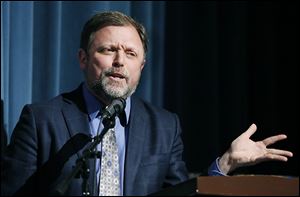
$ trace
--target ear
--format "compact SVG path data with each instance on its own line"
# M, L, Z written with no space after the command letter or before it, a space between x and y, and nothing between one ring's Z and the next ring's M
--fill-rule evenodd
M80 69L83 70L85 70L86 66L87 68L88 60L87 53L82 49L80 49L78 53L78 57L80 65Z
M141 65L141 71L142 71L145 65L146 61L146 59L144 59Z

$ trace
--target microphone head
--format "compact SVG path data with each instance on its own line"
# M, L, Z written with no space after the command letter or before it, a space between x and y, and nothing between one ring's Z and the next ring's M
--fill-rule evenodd
M107 118L111 118L117 116L124 111L124 110L126 106L126 100L122 98L116 98L118 99L114 99L111 103L111 104L106 107L103 111L102 117L103 119Z
M118 115L120 113L125 109L126 105L126 100L122 98L117 98L119 99L114 99L111 104L113 107L114 105L115 110Z

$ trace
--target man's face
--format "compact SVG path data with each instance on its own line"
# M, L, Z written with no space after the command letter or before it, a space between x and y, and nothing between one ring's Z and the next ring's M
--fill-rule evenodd
M79 53L80 67L84 71L89 88L98 98L106 100L121 97L125 98L131 95L135 90L138 84L144 64L144 51L142 42L135 28L131 26L108 26L96 31L87 54L81 49Z

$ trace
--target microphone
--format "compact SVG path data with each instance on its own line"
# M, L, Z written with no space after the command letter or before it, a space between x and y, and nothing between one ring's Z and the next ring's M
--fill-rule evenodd
M111 103L111 104L106 107L103 111L102 114L102 118L103 120L110 119L111 119L123 112L126 106L126 102L125 99L121 98L117 98L119 99L114 99Z

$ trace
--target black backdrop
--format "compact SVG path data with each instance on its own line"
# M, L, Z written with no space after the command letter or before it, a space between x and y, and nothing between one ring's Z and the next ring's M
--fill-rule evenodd
M179 114L183 130L183 138L185 146L185 157L188 168L191 172L199 172L206 168L216 157L221 155L229 146L231 141L239 135L253 123L257 124L258 130L252 137L253 141L283 132L288 135L288 139L277 143L275 147L291 150L295 155L287 162L266 162L258 165L240 169L235 173L268 174L293 175L299 176L299 109L299 76L299 17L299 6L297 1L289 2L244 2L240 1L230 2L166 2L166 24L165 95L164 106L168 109Z

